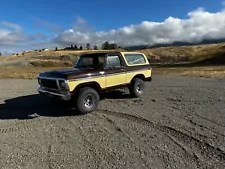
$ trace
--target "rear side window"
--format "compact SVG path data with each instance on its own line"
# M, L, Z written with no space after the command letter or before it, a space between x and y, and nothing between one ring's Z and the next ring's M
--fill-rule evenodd
M139 64L145 64L146 62L145 57L141 54L124 54L125 57L128 63L128 64L132 65Z
M120 67L121 66L121 62L119 56L108 56L107 59L107 67Z

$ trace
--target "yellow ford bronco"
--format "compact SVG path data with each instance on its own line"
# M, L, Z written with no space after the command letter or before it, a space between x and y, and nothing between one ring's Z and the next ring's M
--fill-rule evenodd
M69 69L57 70L40 73L38 77L38 82L40 86L38 89L39 93L49 97L53 100L61 100L72 103L71 105L80 113L84 114L89 113L97 109L100 98L100 94L108 91L122 88L127 87L130 93L133 97L140 97L143 95L145 84L144 86L144 82L151 81L152 69L149 62L146 56L142 53L134 52L97 52L93 53L84 54L80 55L74 67Z

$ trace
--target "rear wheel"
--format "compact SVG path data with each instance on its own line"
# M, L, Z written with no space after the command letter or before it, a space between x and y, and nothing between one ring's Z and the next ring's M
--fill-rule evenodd
M98 92L94 89L89 87L83 87L85 88L81 88L79 92L78 96L75 102L75 107L78 112L78 113L85 114L93 112L98 107L99 99L100 99L99 96Z
M144 93L145 85L143 80L139 78L136 78L132 80L131 85L130 83L129 91L133 98L134 97L142 97L143 93Z

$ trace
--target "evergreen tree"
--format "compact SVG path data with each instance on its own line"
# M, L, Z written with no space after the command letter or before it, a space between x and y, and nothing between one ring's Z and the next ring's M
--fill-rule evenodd
M90 50L90 43L87 43L86 48L88 50Z
M94 50L98 50L98 48L95 44L94 49Z
M102 48L103 50L107 50L111 47L110 46L109 42L106 42L102 44Z

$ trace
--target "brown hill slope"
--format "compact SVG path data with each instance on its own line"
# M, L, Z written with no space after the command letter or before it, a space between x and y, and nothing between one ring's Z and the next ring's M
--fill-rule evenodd
M165 47L149 49L142 50L142 52L146 54L151 60L153 62L161 62L163 63L167 62L171 63L188 62L199 62L205 60L214 60L213 63L217 63L221 61L224 63L225 51L225 43L221 43L219 44L200 45L192 46L170 47ZM212 58L216 58L215 60Z
M224 64L225 62L224 55L225 57L225 43L221 43L219 44L200 45L192 46L170 47L153 48L151 49L137 50L138 52L142 52L148 56L148 57L151 61L151 63L174 63L189 62L194 63L192 62L206 63L204 62L216 64L220 63ZM40 60L48 60L48 62L56 60L59 61L70 61L74 63L79 55L84 53L91 52L96 52L96 50L83 50L81 51L56 51L28 52L26 53L8 57L0 57L0 63L1 65L1 61L11 61L13 60L14 62L18 60L21 62L23 61L26 62L32 61L32 63L36 61L37 59L40 63ZM117 51L124 51L126 50L120 49L116 50ZM97 50L100 51L104 51L102 50Z
M219 43L221 44L199 45L193 46L171 47L166 47L138 50L138 52L142 52L146 54L150 60L153 67L153 75L158 74L174 75L195 76L209 77L220 78L225 78L225 43ZM80 54L88 52L96 52L95 50L91 50L87 51L83 50L84 51L55 51L29 52L12 56L4 57L0 57L0 78L35 78L41 72L48 70L52 70L71 67L74 65L77 58Z

